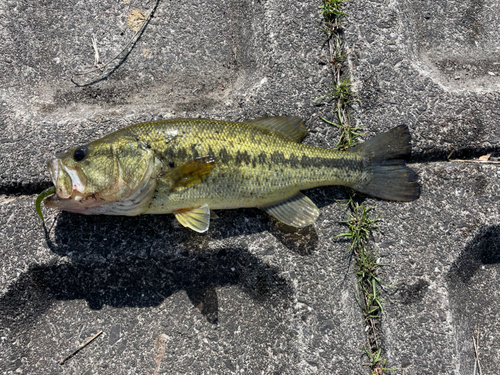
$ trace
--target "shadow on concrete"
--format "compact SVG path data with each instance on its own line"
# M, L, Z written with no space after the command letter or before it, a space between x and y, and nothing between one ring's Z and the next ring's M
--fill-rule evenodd
M302 256L306 256L314 252L318 245L318 236L313 227L298 229L290 227L276 221L257 208L219 211L219 219L214 220L209 231L202 235L174 224L173 215L146 215L135 217L87 216L61 212L46 233L46 242L53 253L69 258L69 262L35 265L21 275L18 279L0 299L0 326L13 330L25 330L36 323L39 317L49 309L56 300L84 299L91 309L100 309L105 305L121 308L158 306L176 292L185 291L190 300L210 323L217 324L219 306L216 288L228 285L237 285L254 300L272 308L287 309L292 297L292 287L286 279L281 276L279 270L246 250L255 239L252 235L269 232L288 249ZM341 199L343 190L336 188L310 190L319 207L332 203L331 195ZM210 249L210 243L228 239L236 243L225 248ZM275 252L271 243L263 254L268 255Z
M495 337L492 333L498 325L498 307L497 288L498 284L497 277L500 261L500 225L481 228L479 233L470 240L456 260L447 275L450 303L455 328L458 356L460 360L460 368L464 369L463 373L473 373L473 368L475 364L473 337L480 341L481 365L483 373L487 374L499 373Z
M271 233L286 248L300 255L311 255L318 247L318 236L313 226L300 229L288 226L277 221L258 209L217 210L218 218L211 221L209 232L199 234L176 223L173 215L144 215L136 217L115 217L78 215L65 212L60 213L54 226L54 242L46 235L47 243L52 251L58 255L65 256L69 255L73 258L81 255L86 257L92 254L106 258L114 253L140 252L142 257L148 257L156 251L160 250L164 252L179 252L179 248L195 251L205 252L211 241L223 240L267 232ZM245 243L253 240L244 238Z
M470 280L479 270L482 265L484 265L500 263L500 226L491 226L485 228L466 244L465 248L454 263L449 272L449 277L450 283L454 283L458 281L467 284Z
M177 255L167 255L144 259L126 253L123 259L108 261L92 256L74 263L37 265L32 267L19 278L0 299L0 325L12 329L25 329L35 323L38 317L42 314L57 300L85 299L91 309L100 309L105 305L121 308L126 307L146 307L157 306L176 292L185 290L189 298L210 323L216 324L218 320L218 302L215 288L227 285L239 285L250 297L259 302L273 307L288 308L291 296L291 287L286 279L280 276L278 270L266 264L243 249L231 248L199 255L187 251Z
M36 265L21 275L18 279L0 299L0 326L13 330L25 330L37 322L38 318L57 300L84 299L91 309L100 309L105 305L121 308L158 306L176 292L184 290L195 307L214 325L218 322L218 302L216 288L228 285L237 285L254 300L272 308L287 309L292 295L292 287L276 268L267 264L246 250L245 244L220 249L210 250L207 245L208 235L201 235L182 228L169 228L173 220L165 215L130 218L118 217L86 216L63 213L58 217L53 234L46 232L47 244L54 253L68 257L70 261L66 263Z

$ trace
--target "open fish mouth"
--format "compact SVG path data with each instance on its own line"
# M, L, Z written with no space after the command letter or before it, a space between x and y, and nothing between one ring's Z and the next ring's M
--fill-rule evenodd
M83 198L86 184L85 179L79 174L77 170L68 167L63 164L60 159L48 160L47 165L51 179L56 189L57 196L61 199L72 199L78 201Z
M48 208L61 209L74 212L82 212L89 205L82 205L80 201L86 197L84 193L86 184L84 178L79 174L77 170L68 167L63 164L59 158L47 161L47 164L50 176L55 188L55 193L45 199L44 203Z
M59 169L59 164L58 159L52 159L54 160L49 160L47 163L48 168L51 179L54 185L55 186L57 182L57 178Z
M91 214L122 215L133 216L143 213L148 208L156 187L156 158L150 158L145 174L140 181L132 186L122 179L123 172L121 168L115 183L100 191L90 192L85 192L86 180L80 171L66 166L61 160L56 158L47 162L51 179L56 193L46 197L43 202L49 208L90 215Z

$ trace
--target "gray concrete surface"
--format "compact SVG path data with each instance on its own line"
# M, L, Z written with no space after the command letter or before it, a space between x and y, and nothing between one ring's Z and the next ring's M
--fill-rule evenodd
M127 27L127 16L133 8L150 9L153 4L83 1L69 3L12 1L0 4L2 28L2 114L3 131L0 151L2 246L0 314L1 329L0 372L32 374L64 373L109 374L195 373L217 374L232 373L368 373L361 360L361 347L365 340L361 313L356 301L345 245L333 240L343 214L328 199L342 196L340 190L317 191L310 195L326 209L317 227L289 235L258 210L223 212L206 235L196 235L176 225L172 216L129 218L83 217L50 213L47 222L51 229L47 239L33 208L34 194L50 184L44 160L60 150L142 120L187 116L239 120L268 115L293 114L303 117L312 129L308 142L333 147L335 130L317 120L319 114L312 101L325 93L331 80L322 49L323 34L317 27L321 19L315 2L280 1L247 3L241 1L172 3L161 1L150 24L128 57L108 79L82 88L71 82L72 71L90 68L95 58L90 39L95 33L103 62L116 54L133 34ZM100 329L104 334L62 366L57 362ZM98 79L99 74L73 78L81 84Z
M376 201L377 211L386 216L379 233L375 234L374 246L380 249L381 263L389 265L382 268L381 276L387 283L385 299L389 302L384 311L381 327L381 339L387 354L388 365L399 369L397 373L412 374L474 374L474 337L479 339L479 358L483 374L500 374L500 348L498 344L499 277L500 169L498 164L481 164L443 161L452 153L451 158L474 158L500 149L500 40L499 2L495 1L355 1L348 2L349 19L345 33L353 82L359 94L353 115L357 125L371 131L406 122L413 130L413 159L422 184L422 197L405 210L390 202Z
M377 202L377 209L390 217L397 215L399 220L384 220L376 236L375 244L380 250L380 262L387 266L382 267L380 275L388 284L384 289L387 302L381 325L383 345L387 352L388 362L409 374L474 374L474 353L473 338L479 337L479 349L481 366L484 374L496 374L499 369L498 327L500 322L497 311L499 301L498 290L494 285L498 281L499 245L499 204L500 172L498 167L489 165L471 165L458 163L434 163L430 165L415 164L424 187L422 195L411 211L403 214L384 202Z
M366 1L348 2L349 19L344 37L350 50L349 60L353 81L361 99L355 106L353 117L361 127L374 131L402 123L408 123L413 130L413 160L443 160L454 150L454 158L478 156L492 149L498 150L500 139L500 129L498 122L500 111L499 91L500 87L500 48L498 24L498 2L493 0L449 1Z
M315 189L307 193L322 210L316 226L292 233L257 210L224 211L205 236L180 228L170 215L130 218L88 217L47 212L48 234L44 233L32 204L37 192L50 184L44 161L58 151L139 121L186 116L236 120L282 114L302 116L311 132L305 142L329 148L336 144L336 130L318 120L320 116L332 117L330 103L313 101L326 93L331 82L316 1L191 1L180 4L160 0L153 18L129 55L102 72L74 78L71 71L91 68L94 60L91 38L96 35L102 62L116 55L133 34L126 22L131 9L151 10L155 3L84 1L71 2L8 0L0 4L0 102L0 224L0 260L0 372L8 374L123 374L184 373L369 374L361 346L367 342L345 243L333 238L345 229L338 223L345 215L332 199L346 197L340 188ZM352 118L371 135L401 123L409 124L414 140L413 162L422 182L422 199L406 204L367 199L385 217L372 242L380 251L387 302L381 326L381 338L388 363L404 374L471 374L474 367L473 335L479 335L479 353L483 374L499 374L498 320L499 166L444 161L447 156L468 158L499 149L500 85L498 3L492 0L410 2L354 0L348 3L345 39L350 52L348 64L360 100L354 104ZM63 365L57 363L100 329L104 333Z

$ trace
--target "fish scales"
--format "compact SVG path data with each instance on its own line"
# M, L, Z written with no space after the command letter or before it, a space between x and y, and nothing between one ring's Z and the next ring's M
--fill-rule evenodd
M362 162L360 157L356 154L325 149L294 142L289 139L262 131L256 125L206 120L190 121L177 120L169 122L139 124L129 129L132 135L139 138L142 143L149 143L152 150L166 161L173 161L176 167L201 156L212 155L217 158L217 163L206 180L191 188L172 193L167 185L159 178L156 192L147 213L169 213L176 210L208 203L211 209L227 209L241 207L256 207L268 205L295 195L298 191L324 185L347 185L358 179L362 172ZM177 134L175 139L168 141L173 134Z
M48 161L48 168L55 187L41 193L36 202L37 212L41 215L39 206L42 200L50 208L85 214L128 215L174 213L178 221L184 226L201 233L208 230L211 210L247 207L259 207L277 219L291 226L302 227L313 224L319 215L319 210L311 200L302 194L301 190L327 185L345 185L363 193L384 199L410 201L419 198L420 190L416 174L404 164L411 152L410 134L407 126L401 125L347 151L330 150L300 143L306 132L301 120L295 117L268 117L241 123L198 119L177 119L137 124L110 134L100 139L56 155L55 159Z

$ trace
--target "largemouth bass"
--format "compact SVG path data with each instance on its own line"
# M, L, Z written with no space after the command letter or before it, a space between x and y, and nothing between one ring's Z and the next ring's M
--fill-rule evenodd
M403 201L411 201L419 197L420 191L416 173L407 167L404 160L411 154L410 135L407 126L399 126L351 149L343 152L300 144L307 131L300 119L295 117L268 117L240 123L199 119L179 119L142 123L117 131L100 139L59 154L47 164L56 192L44 200L45 205L50 208L85 214L128 215L173 213L181 224L198 232L205 232L209 227L211 210L257 207L290 226L301 227L313 224L319 215L318 207L300 191L326 185L344 185L363 193L384 199Z

